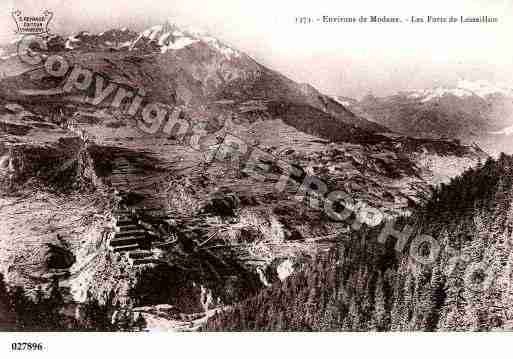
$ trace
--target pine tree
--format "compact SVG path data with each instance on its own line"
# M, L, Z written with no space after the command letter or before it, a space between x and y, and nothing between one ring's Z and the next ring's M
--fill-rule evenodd
M383 331L387 329L389 320L389 315L386 308L386 304L384 292L384 287L382 275L378 275L378 279L376 284L376 288L374 297L375 301L373 315L371 321L371 328L378 331Z
M2 273L0 273L0 330L5 330L14 329L16 323L16 319L12 303L12 299L10 295Z
M26 296L23 288L17 286L12 293L12 301L16 315L16 326L17 330L30 330L32 325L31 319L30 319L33 314L34 305L32 301L28 298Z
M42 310L46 311L47 315L47 321L46 325L48 330L53 330L66 329L65 320L64 316L60 313L64 305L64 299L62 295L61 291L59 287L59 283L57 279L56 279L51 282L49 293L49 296L47 300L43 300L43 305Z

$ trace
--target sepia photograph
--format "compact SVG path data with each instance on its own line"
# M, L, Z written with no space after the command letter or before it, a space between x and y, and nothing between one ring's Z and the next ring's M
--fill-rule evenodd
M389 343L426 339L425 347L458 333L478 345L476 332L493 332L492 338L508 335L513 326L513 0L474 1L324 1L76 0L2 0L0 7L0 347L11 357L19 352L50 353L69 339L86 352L114 340L132 358L129 347L150 339L164 345L184 339L194 348L220 335L217 348L241 339L238 353L252 352L293 332L296 343L332 340L332 345L380 337ZM176 332L192 332L191 337L176 337Z

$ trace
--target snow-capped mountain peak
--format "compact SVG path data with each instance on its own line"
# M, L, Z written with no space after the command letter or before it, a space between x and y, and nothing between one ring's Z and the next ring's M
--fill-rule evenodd
M87 31L82 31L67 38L64 43L64 48L68 50L73 50L77 49L86 50L109 49L117 49L128 48L138 33L131 31L126 28L120 29L111 29L97 34L93 34Z
M437 98L440 98L447 95L452 95L461 98L474 95L472 92L466 89L457 87L458 88L452 88L436 87L438 88L431 89L419 90L415 90L409 93L408 97L412 98L421 99L421 102L427 102Z
M65 43L65 48L69 50L73 50L74 48L73 43L77 43L81 41L73 35L69 37L68 37Z
M461 98L472 96L476 96L484 98L490 95L498 94L513 98L513 87L509 87L504 85L494 85L485 81L472 81L460 79L455 87L439 87L432 89L427 89L408 91L407 96L413 99L419 99L423 102L427 102L448 95L452 95Z
M512 135L513 133L513 125L504 128L498 131L493 131L489 132L490 134L495 135Z
M116 50L152 52L156 52L165 53L170 51L183 49L195 44L200 43L206 45L227 59L232 60L240 57L242 53L203 31L194 31L179 27L167 21L166 23L153 26L139 33L126 28L105 30L99 33L93 33L86 31L82 31L71 35L66 38L61 38L52 40L50 37L46 39L47 43L52 42L52 48L56 51L81 51ZM0 56L4 58L15 52L15 48L19 40L17 38L13 43L6 47L2 47L2 52Z
M161 53L164 53L170 50L176 50L184 48L198 42L202 42L221 53L227 58L230 59L241 56L240 52L223 43L214 37L203 32L197 32L184 30L173 24L168 22L162 25L157 25L149 28L141 32L137 39L132 43L131 49L137 48L138 43L144 39L148 41L156 43L160 48Z
M489 95L496 94L501 94L507 96L513 96L513 87L502 84L495 85L490 83L486 81L478 81L460 80L457 85L459 88L466 89L481 97L485 97Z

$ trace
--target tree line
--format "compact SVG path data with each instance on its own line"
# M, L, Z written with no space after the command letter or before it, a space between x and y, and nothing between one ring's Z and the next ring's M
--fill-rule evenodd
M482 331L511 329L513 325L513 291L511 238L513 233L513 157L501 154L498 159L489 159L466 171L448 183L434 189L431 199L410 216L398 218L395 225L398 231L407 224L415 228L410 239L419 234L428 234L437 240L441 250L434 263L420 264L408 255L408 244L402 252L395 248L396 238L392 238L380 244L376 239L382 228L370 228L365 226L349 234L350 238L338 244L329 252L315 256L311 262L282 282L277 282L253 296L211 317L202 330L209 331L383 331L412 330L435 331Z

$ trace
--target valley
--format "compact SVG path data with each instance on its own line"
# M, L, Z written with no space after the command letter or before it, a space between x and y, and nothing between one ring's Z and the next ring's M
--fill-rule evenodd
M452 138L424 137L400 132L395 121L371 121L354 109L306 84L299 84L213 37L189 32L167 22L138 33L127 29L115 29L98 34L84 32L65 38L57 35L45 39L47 48L38 55L64 57L69 65L66 73L48 71L39 66L0 79L0 178L2 195L0 205L0 264L9 290L46 305L42 297L59 304L54 325L61 330L204 330L210 318L282 285L320 258L332 254L340 241L363 234L368 227L354 228L346 222L334 220L299 190L305 178L314 178L325 185L328 193L342 190L348 197L347 203L339 203L340 211L351 206L372 208L388 219L410 217L429 203L435 193L457 176L486 161L489 155L476 145L466 145ZM237 138L242 147L255 148L270 158L265 175L257 177L246 172L241 149L227 146L226 138ZM18 329L29 330L36 324L18 304ZM86 69L91 76L89 84L81 81L76 69ZM281 178L288 175L286 168L294 172L281 191L276 189ZM155 116L158 110L150 111L156 103L167 115ZM359 256L359 249L348 249L352 256ZM124 91L108 90L111 83ZM218 154L230 147L225 157ZM174 127L181 122L186 130Z

